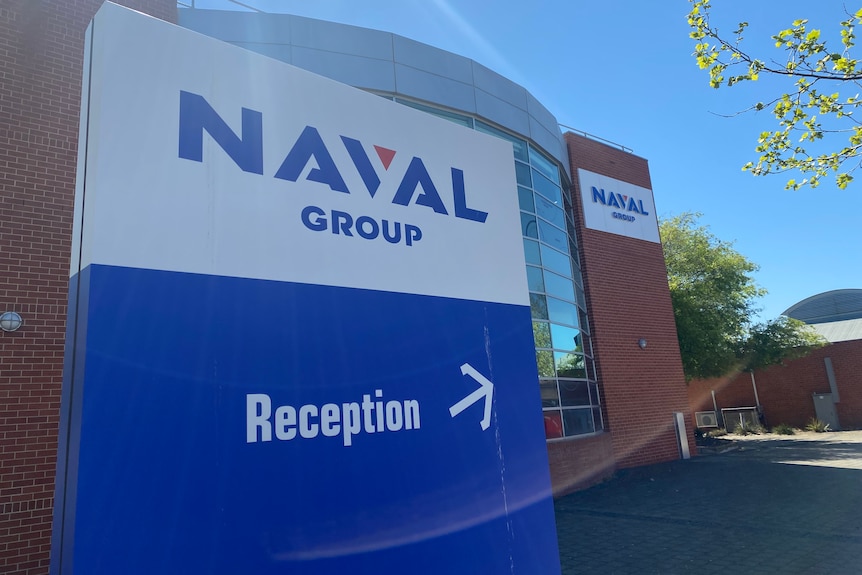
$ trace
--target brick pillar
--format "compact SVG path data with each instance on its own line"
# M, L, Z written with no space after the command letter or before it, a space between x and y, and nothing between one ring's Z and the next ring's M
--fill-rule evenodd
M22 314L25 324L17 333L0 332L0 573L6 575L43 574L48 572L63 356L83 54L84 31L102 0L0 0L0 312L11 309ZM175 0L119 0L121 4L175 23L177 17Z
M681 412L686 414L690 448L694 454L693 426L681 361L662 248L660 244L586 228L577 171L580 168L649 189L651 185L648 161L623 150L568 132L565 136L574 181L572 196L582 260L586 298L604 410L612 438L614 456L620 468L676 459L679 454L672 413ZM647 340L647 349L640 349L637 342L641 337Z

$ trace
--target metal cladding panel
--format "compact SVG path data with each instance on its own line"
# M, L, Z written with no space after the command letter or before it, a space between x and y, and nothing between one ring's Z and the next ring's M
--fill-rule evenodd
M512 81L500 75L486 67L474 61L472 64L474 81L476 88L505 101L522 110L526 111L527 107L528 93L524 88Z
M516 133L525 134L530 132L530 117L526 111L482 90L478 89L475 92L477 114L482 117L492 121Z
M291 51L291 64L303 69L352 86L391 92L395 90L395 76L392 62L351 54L297 46L286 47Z
M472 84L464 83L454 79L435 74L396 62L395 67L395 77L397 93L446 106L457 110L461 110L472 114L476 113L474 89Z
M462 56L412 40L396 35L392 35L393 51L393 60L400 64L421 70L463 83L473 85L472 61Z
M389 61L393 59L392 35L385 32L332 22L297 16L291 16L291 41L294 45L316 49ZM257 14L263 22L269 18L270 14Z
M89 63L73 265L64 403L52 573L67 575L180 573L333 574L349 573L560 573L510 145L235 47L105 3L91 25Z
M293 57L292 52L294 48L288 44L265 43L253 42L233 42L233 44L247 50L278 60L291 64L293 63Z
M190 21L194 21L194 29L199 33L228 42L256 42L272 44L277 43L292 44L291 25L296 17L288 14L264 13L233 11L177 8L178 22L182 25Z

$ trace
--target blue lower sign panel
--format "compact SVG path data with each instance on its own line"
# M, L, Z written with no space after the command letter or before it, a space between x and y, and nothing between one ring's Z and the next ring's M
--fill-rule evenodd
M510 144L237 48L106 3L89 28L70 285L70 304L51 571L55 575L482 574L558 574L559 562Z
M533 448L542 442L533 372L524 353L531 345L529 312L523 307L370 291L90 265L80 277L87 309L86 348L77 364L82 425L76 454L77 484L74 516L74 573L340 574L345 573L510 573L550 573L559 568L545 456Z

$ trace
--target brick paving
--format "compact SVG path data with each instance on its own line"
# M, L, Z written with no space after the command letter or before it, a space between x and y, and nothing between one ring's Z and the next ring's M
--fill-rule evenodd
M862 574L862 431L788 436L734 437L731 449L686 460L620 471L612 480L556 501L556 516L562 568L564 575L601 573L676 574L778 573L787 574Z

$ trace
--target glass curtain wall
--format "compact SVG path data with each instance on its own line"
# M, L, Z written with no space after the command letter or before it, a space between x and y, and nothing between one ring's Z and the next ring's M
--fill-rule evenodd
M510 142L513 146L530 301L546 438L550 440L598 432L604 428L596 376L574 225L566 175L559 165L527 141L471 117L396 98L401 103Z

